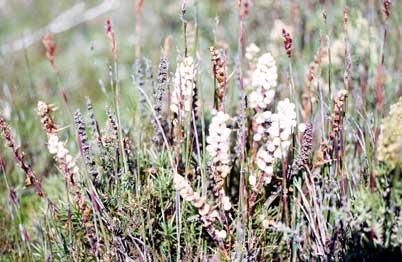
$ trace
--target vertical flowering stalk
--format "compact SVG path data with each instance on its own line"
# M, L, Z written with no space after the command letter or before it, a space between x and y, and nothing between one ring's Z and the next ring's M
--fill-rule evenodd
M115 171L116 175L119 171L120 167L120 153L118 141L119 137L119 128L117 123L116 118L109 106L106 110L107 116L107 130L108 130L104 136L103 143L104 147L114 150L116 165Z
M112 131L113 139L117 141L118 137L118 125L116 121L116 118L112 111L108 106L106 110L107 118L107 123L110 127L111 131Z
M58 71L56 66L55 63L55 56L56 44L54 40L53 39L53 35L49 32L42 38L42 42L46 49L46 56L54 71L55 72L57 72Z
M213 63L213 73L215 78L217 82L217 86L215 92L215 107L217 111L223 111L224 109L224 101L223 101L225 93L227 86L227 69L225 59L218 51L214 46L211 46L210 49L211 56L211 60Z
M240 97L240 107L239 128L238 135L239 145L238 149L239 153L240 170L239 187L239 209L243 210L240 217L241 217L238 230L240 232L245 232L246 223L247 219L246 208L247 202L246 198L245 173L245 168L246 164L245 157L246 140L248 129L245 127L249 125L248 124L246 113L247 101L244 85L245 85L243 77L243 66L245 43L245 33L246 35L245 22L249 11L250 1L248 0L238 0L239 14L239 26L238 49L238 59L237 78L239 87ZM245 241L245 234L239 234L239 244L244 247ZM245 252L241 251L238 254L238 259L239 261L245 257Z
M81 153L85 160L85 163L87 167L89 173L92 177L93 178L93 182L95 185L98 174L94 158L91 154L88 139L86 132L86 126L81 113L79 109L74 113L74 123L77 130L80 148Z
M53 155L62 172L65 177L67 184L70 185L74 192L76 199L77 205L82 212L85 208L85 201L82 196L79 190L75 181L75 176L79 175L79 170L73 158L66 147L64 142L60 141L58 134L58 129L50 114L56 110L53 106L49 105L42 101L39 101L37 107L37 112L40 117L42 125L47 135L48 139L48 148L49 152Z
M52 118L51 113L55 111L55 108L39 100L37 109L38 111L38 115L40 116L43 127L47 134L48 138L48 147L49 151L55 158L59 166L66 178L67 184L71 186L75 195L76 201L78 207L82 213L82 220L86 228L87 233L87 237L91 247L93 255L95 256L97 252L96 240L93 231L93 225L89 221L89 216L92 209L86 205L85 200L80 191L75 181L74 176L79 175L78 168L68 150L63 142L59 140L57 127Z
M383 11L385 16L383 40L381 54L381 63L377 68L375 80L375 90L376 106L378 111L381 116L383 116L384 112L383 107L384 109L384 89L385 71L384 67L385 59L385 52L387 39L388 29L389 20L391 12L391 1L387 0L383 0Z
M312 113L312 99L311 86L313 81L316 77L317 72L321 63L322 59L327 55L327 51L324 47L320 46L315 55L312 62L310 63L309 68L307 75L307 79L303 90L302 97L302 112L301 112L304 122L308 121Z
M251 86L252 82L252 75L256 68L258 61L258 55L260 51L260 49L255 43L251 43L250 45L246 47L245 57L247 62L247 66L246 75L244 78L244 85L247 86Z
M178 174L174 174L174 186L178 191L180 195L184 200L192 203L194 207L198 209L198 211L201 216L204 227L209 228L213 226L213 224L218 216L214 209L213 205L207 203L205 198L201 197L198 192L194 192L191 186L187 180L182 176ZM209 231L207 232L212 232L215 230ZM211 235L214 236L214 234Z
M107 35L109 39L110 44L113 56L114 61L117 61L118 57L118 51L117 47L115 34L112 27L112 23L110 19L107 19L106 21L106 25L105 27Z
M110 77L111 84L114 89L114 103L118 126L121 127L120 106L120 88L118 74L118 49L115 34L113 30L111 20L107 18L106 25L106 32L109 39L112 51L114 63L114 79ZM125 152L124 150L124 146L122 130L123 129L119 128L119 140L120 144L119 147L122 157L123 162L124 172L127 172L128 170ZM112 72L111 75L112 77Z
M271 113L268 109L268 107L272 102L275 95L275 88L277 85L277 79L278 77L276 64L274 59L270 53L266 53L258 58L257 66L252 75L252 82L251 82L253 89L249 96L249 104L250 108L254 109L255 113L253 120L253 129L254 133L253 140L253 152L254 157L261 142L265 141L267 133L266 129L270 124L270 119Z
M284 29L283 27L282 31L282 35L284 44L284 48L288 57L289 70L289 74L288 78L289 82L290 98L292 99L292 102L296 103L298 106L297 95L295 88L295 85L293 79L293 73L292 64L291 60L292 52L293 39L289 32Z
M385 46L387 39L387 27L388 25L391 12L391 1L387 0L384 0L383 3L383 9L385 16L384 32L383 43L383 49L381 59L381 64L384 65L385 57L384 52Z
M313 127L311 123L306 123L305 126L303 136L301 143L301 150L299 154L294 161L292 165L291 173L290 174L291 176L296 175L299 171L303 169L308 165L308 161L312 151Z
M334 152L338 147L338 141L337 141L340 135L341 127L343 116L344 110L343 108L345 100L348 94L348 90L343 89L339 91L334 100L334 106L333 111L331 115L331 130L330 130L328 142L324 142L322 146L323 146L323 151L327 156L328 158L332 158ZM336 155L338 152L335 151Z
M92 255L96 257L97 257L98 253L97 244L97 240L94 233L93 226L92 221L91 223L90 217L92 210L90 207L86 207L84 211L83 210L83 215L82 220L86 228L87 232L87 236L91 249Z
M138 88L144 89L145 83L145 70L143 61L141 57L139 57L135 59L133 67L134 67L134 80L137 87ZM146 106L146 100L143 94L140 94L138 108L141 114L140 115L142 119L146 117L145 104Z
M209 128L209 134L206 140L208 145L207 145L206 149L212 159L212 177L215 183L213 190L216 196L220 195L224 196L224 190L223 190L225 179L230 172L231 168L230 163L231 163L230 152L230 140L231 130L227 126L228 122L231 120L229 115L221 111L216 112L211 121Z
M287 55L290 60L292 53L292 43L293 41L291 36L289 32L285 31L287 30L283 28L282 30L282 34L284 43L284 47Z
M158 77L156 89L154 90L154 94L155 102L154 109L157 119L153 118L152 117L152 122L154 129L155 134L154 135L153 139L152 139L154 143L160 144L162 140L162 133L161 135L162 130L160 130L158 125L157 120L161 121L162 119L162 112L163 98L166 92L166 86L168 79L168 60L166 57L162 56L160 59L158 70Z
M156 101L154 109L159 115L162 109L162 101L165 91L165 86L168 80L168 66L169 66L167 58L162 56L159 63L158 70L158 81L157 79L158 84L157 88L154 93L155 99Z
M237 117L233 118L235 127L238 127L236 131L236 140L234 148L235 156L239 158L240 162L244 160L244 151L246 143L247 129L246 130L247 116L246 114L247 110L247 105L246 96L244 90L243 90L241 91L240 92L239 99L239 103ZM237 82L236 83L236 88L239 85L241 76L240 68L240 64L237 64L235 74L236 72L236 78Z
M270 111L266 111L262 112L259 112L255 114L254 121L254 125L253 146L255 151L257 147L260 142L265 142L268 137L268 129L271 125L271 120L272 112Z
M216 221L219 215L212 204L208 204L205 198L201 197L198 192L194 192L191 186L187 180L182 176L178 174L174 174L174 184L175 188L179 193L184 200L189 202L197 209L199 214L201 218L202 225L213 239L218 242L220 249L224 252L226 252L223 240L226 236L226 231L217 229L214 224Z
M132 140L127 136L125 136L124 141L124 148L127 158L128 165L130 173L133 175L137 174L136 173L136 162L134 152L134 148Z
M191 112L193 94L196 87L195 79L196 71L192 57L185 57L179 64L175 74L174 81L174 89L171 96L171 102L170 109L173 113L174 117L173 124L176 129L176 133L175 137L178 142L182 142L183 135L182 132L182 127L184 122L187 118Z
M266 109L271 103L275 95L275 88L277 85L277 79L278 77L276 63L273 57L270 53L266 53L259 57L256 68L252 75L252 86L254 90L250 93L249 98L250 107L258 112Z
M258 150L257 157L257 166L261 171L259 179L249 200L249 211L253 207L257 196L259 193L264 183L270 183L274 172L273 165L276 161L281 160L286 157L288 149L291 144L291 139L296 123L296 118L295 105L286 98L278 103L277 108L277 113L270 115L271 126L267 130L269 136L267 142ZM250 181L256 181L256 177L250 176Z
M226 196L224 186L226 178L231 172L230 141L231 131L228 127L228 123L231 119L229 115L221 111L217 111L213 117L209 127L209 134L206 140L208 144L206 148L207 151L212 160L211 168L212 172L211 176L214 182L213 192L217 198L217 203L220 207L220 217L225 229L225 234L219 234L220 238L226 238L226 236L230 231L227 219L224 211L227 211L231 209L230 197Z
M96 140L97 148L97 153L99 153L99 165L103 173L112 174L116 175L118 172L120 160L120 155L118 135L118 130L116 122L115 117L112 113L110 108L106 106L106 115L107 113L106 125L104 129L100 130L98 125L97 128L97 142Z
M58 69L55 63L55 54L56 46L57 46L53 38L53 35L49 32L42 38L42 42L46 49L46 56L57 78L58 82L58 87L65 103L70 113L72 111L71 110L68 99L67 93L63 86L62 85L62 79Z
M36 194L40 197L43 197L44 195L40 181L37 179L30 165L25 162L24 157L24 153L19 151L20 150L19 146L16 146L15 143L14 139L11 134L10 130L4 118L0 115L0 130L2 133L3 138L6 140L6 146L10 148L12 151L16 160L20 167L26 175L25 186L29 186L33 185L35 189Z
M92 137L97 141L98 146L101 146L101 134L100 134L98 121L96 120L92 103L89 97L86 97L87 110L89 119L89 124L91 132Z

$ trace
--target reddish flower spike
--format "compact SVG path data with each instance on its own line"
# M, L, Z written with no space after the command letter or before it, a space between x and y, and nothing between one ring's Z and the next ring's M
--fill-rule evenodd
M284 47L287 54L288 58L291 58L292 48L292 43L293 41L291 35L284 29L282 29L282 34L284 41Z

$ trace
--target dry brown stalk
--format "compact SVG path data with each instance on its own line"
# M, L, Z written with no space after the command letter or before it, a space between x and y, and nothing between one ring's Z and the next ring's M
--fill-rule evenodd
M214 76L217 82L217 87L215 91L215 106L217 111L224 111L224 106L223 101L225 93L227 86L227 71L225 58L223 57L222 56L214 46L211 46L210 49L211 56L211 60L213 63L213 70Z
M46 49L46 56L52 67L55 72L57 72L57 68L55 64L55 55L56 43L54 42L53 35L49 32L42 38L42 42Z
M303 119L306 123L311 115L312 111L312 99L311 88L312 82L315 78L319 67L323 58L327 55L327 49L321 46L317 51L312 62L310 64L306 82L305 87L303 91L302 98L302 109L303 107L302 114Z
M345 100L349 92L345 89L341 89L338 93L334 101L334 107L333 111L331 115L331 129L329 134L328 141L324 141L321 145L324 155L331 156L334 149L338 146L337 143L337 139L339 138L340 134L343 117L344 110L343 105L344 107Z
M84 211L83 212L83 216L82 220L87 230L87 236L88 240L90 243L92 254L96 257L98 252L96 242L97 242L95 237L93 229L93 225L90 219L90 217L92 210L90 207L86 207Z
M109 39L112 52L114 60L115 61L117 61L118 57L118 51L117 47L115 34L112 27L112 23L110 19L107 19L106 22L106 32Z
M0 129L2 133L3 138L6 140L6 146L10 148L12 151L17 162L25 174L26 175L25 186L29 187L29 186L33 185L35 189L36 194L40 197L41 197L45 196L42 190L41 182L36 178L34 173L30 165L25 162L24 157L25 156L23 152L20 152L20 147L16 145L13 136L12 136L9 128L4 118L0 115Z

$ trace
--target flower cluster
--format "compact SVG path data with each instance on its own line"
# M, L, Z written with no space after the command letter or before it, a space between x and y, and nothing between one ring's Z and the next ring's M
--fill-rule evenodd
M245 56L247 59L252 61L255 60L255 59L257 55L260 51L260 49L255 43L251 43L250 45L246 47L246 51Z
M268 129L271 125L271 121L272 113L271 111L265 111L263 112L258 112L254 117L254 125L255 123L254 130L254 134L253 139L256 143L261 141L268 136Z
M337 140L340 136L341 129L343 121L344 108L344 105L348 92L346 89L341 89L337 94L334 100L334 107L333 111L331 115L331 129L329 134L329 138L328 140L333 143L332 144L325 140L322 144L322 151L328 156L332 153L334 148L337 144Z
M383 119L381 126L381 132L379 136L377 154L379 160L384 162L392 169L402 165L401 155L402 153L401 147L402 143L402 127L396 124L402 122L402 98L397 103L392 105L390 111L389 115Z
M288 58L291 58L292 44L293 41L291 36L290 33L283 28L282 30L282 34L284 43L284 47L287 54Z
M91 210L91 208L87 206L85 199L78 186L75 180L75 175L78 175L79 170L73 158L66 147L64 142L60 141L58 134L59 131L56 126L52 118L51 113L57 110L51 105L46 104L45 102L39 101L37 108L38 115L40 116L43 127L47 134L48 138L48 150L54 157L58 164L61 171L62 171L66 178L67 183L71 186L72 190L75 195L76 202L79 209L82 213L82 220L85 225L87 232L87 237L90 243L93 254L97 254L97 246L92 223L89 217ZM79 111L77 111L75 117L76 124L79 122L83 121ZM81 139L80 143L86 142ZM89 101L90 108L92 109L92 106Z
M302 99L302 109L301 114L304 121L308 121L312 113L312 104L314 103L315 99L311 91L311 86L319 86L322 80L320 77L316 77L316 74L319 74L319 69L322 61L325 56L327 56L327 50L324 46L320 46L317 51L312 62L310 63L307 74L307 78L305 83L305 87L303 88Z
M278 77L276 64L274 59L270 53L264 53L258 60L257 67L253 73L252 78L252 84L254 91L249 95L249 99L250 107L257 110L261 110L266 108L272 101L275 95L275 88L277 84L277 79Z
M265 145L260 148L257 154L257 164L258 168L264 172L268 176L268 180L265 182L269 182L270 177L273 175L273 169L272 165L274 162L276 160L286 156L288 148L291 144L291 136L293 132L296 125L296 118L295 105L286 98L278 103L277 108L277 113L271 115L270 120L271 124L267 131L269 135L269 138Z
M48 134L56 133L57 131L56 125L55 124L52 119L50 114L56 110L56 109L54 106L46 104L45 102L41 101L39 101L37 107L37 111L39 116L40 116L43 127Z
M158 76L157 87L154 91L155 104L154 109L158 116L160 116L161 111L162 111L163 97L165 93L165 87L166 83L168 80L168 70L169 66L167 58L161 56L158 69Z
M61 170L71 183L74 183L73 180L74 175L78 174L79 170L73 158L66 147L65 142L61 141L58 135L58 130L50 114L56 110L52 105L49 105L42 101L38 101L37 110L39 116L40 116L43 127L47 134L48 138L48 149L50 154L54 155L55 159L59 165Z
M157 86L154 89L153 93L155 101L154 110L157 117L152 119L152 124L155 132L152 141L158 144L162 141L162 131L159 127L158 122L162 120L162 115L163 101L166 91L166 84L168 81L168 72L169 68L168 59L162 56L160 59L158 70Z
M293 132L294 128L296 125L296 117L295 104L291 103L288 98L278 102L277 109L277 113L272 115L271 120L272 118L272 124L268 131L271 136L276 137L280 137L282 143L287 142L286 146L290 146L290 140L289 142L290 137Z
M222 189L224 180L229 173L231 169L230 164L230 140L231 130L227 126L228 121L230 120L230 116L221 111L217 111L214 116L209 127L209 135L207 138L207 142L208 144L206 148L207 151L212 158L213 163L212 168L213 177L215 182L215 186L214 189L215 193Z
M87 165L89 174L93 177L93 182L95 182L98 175L98 172L96 166L95 161L90 151L90 148L87 135L86 132L86 125L83 118L80 110L76 110L74 114L74 123L77 130L77 132L80 144L80 148L86 164Z
M255 69L258 61L258 55L260 51L260 49L255 43L251 43L250 45L246 47L245 56L245 57L247 60L247 69L246 74L244 78L244 85L247 87L251 86L252 76Z
M312 150L313 132L313 127L311 123L306 123L308 124L299 124L299 131L304 133L303 136L301 143L301 150L299 154L295 160L294 161L292 166L291 175L295 175L308 164L310 155L311 155Z
M191 186L187 180L182 176L178 174L175 174L173 179L175 188L179 193L182 198L186 201L191 202L194 207L197 208L199 214L200 214L202 222L203 222L203 226L207 228L208 232L213 236L215 235L215 231L213 227L213 224L216 220L219 215L217 211L215 210L213 206L207 203L205 198L201 197L198 192L194 192Z
M228 196L224 196L223 195L222 200L223 209L227 211L231 209L232 205L230 201L230 198Z
M117 61L118 55L118 51L117 47L115 34L113 30L111 21L112 20L108 19L106 21L106 27L105 25L106 32L110 42L111 48L113 55L114 60Z
M217 49L213 46L211 46L210 49L211 56L211 60L213 63L213 70L214 76L217 82L217 87L215 91L215 95L216 107L217 110L224 110L223 105L223 100L225 93L227 82L227 71L225 57L220 54Z
M192 102L191 104L194 88L195 90L195 80L196 70L194 65L193 58L189 57L185 57L179 64L175 74L174 80L174 84L175 88L172 93L171 97L171 101L170 110L174 113L176 118L183 120L190 111L191 110Z
M76 164L65 145L65 143L59 140L59 137L55 134L49 134L48 139L48 149L49 151L53 156L54 154L57 159L62 160L64 160L59 162L63 162L66 164L66 168L70 170L75 174L77 174L79 169L78 168Z
M55 56L56 44L53 38L53 35L49 32L43 37L42 42L46 49L46 56L51 65L54 70L57 70L55 63Z

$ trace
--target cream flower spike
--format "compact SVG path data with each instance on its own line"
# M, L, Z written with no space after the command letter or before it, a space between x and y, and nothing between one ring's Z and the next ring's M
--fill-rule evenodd
M191 102L195 86L195 79L196 71L193 59L192 57L185 57L179 64L176 71L174 79L174 89L172 93L170 110L179 116L181 119L185 118L191 109Z
M276 63L273 57L270 53L266 53L259 57L256 69L255 70L252 75L252 86L254 89L249 96L250 107L254 109L265 109L272 101L275 95L275 89L274 89L277 85L277 79L278 77Z
M278 102L277 109L277 113L271 115L271 126L267 130L269 135L268 140L265 145L260 148L257 153L257 165L260 170L264 172L267 176L266 183L269 183L271 178L273 174L273 165L275 161L279 160L283 157L286 157L287 151L291 143L291 135L293 134L296 124L296 116L295 105L287 98Z

